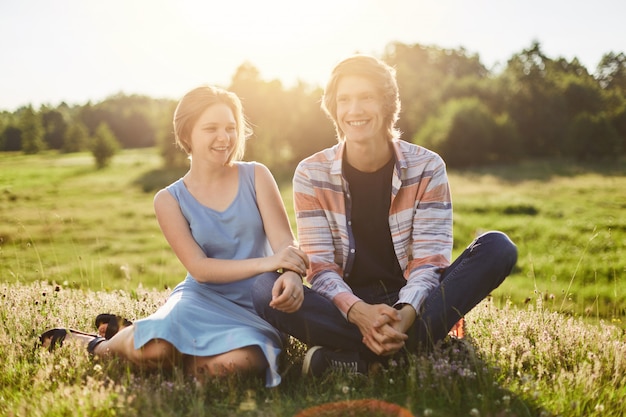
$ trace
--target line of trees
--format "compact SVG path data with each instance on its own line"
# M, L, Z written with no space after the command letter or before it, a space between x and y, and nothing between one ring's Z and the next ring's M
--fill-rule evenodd
M417 44L390 43L380 57L396 69L403 104L399 126L405 140L421 144L440 153L451 167L464 167L489 163L507 163L525 158L550 157L592 160L623 157L626 153L626 55L622 52L606 52L593 74L576 59L552 58L545 55L539 42L534 42L526 49L513 55L499 72L490 71L481 63L478 55L468 53L463 49L445 49ZM36 110L30 105L11 112L0 112L0 151L18 151L35 153L48 149L69 152L96 149L103 137L114 137L114 145L122 148L161 147L166 166L179 166L186 163L184 155L174 147L171 122L176 101L133 95L116 94L98 103L72 106L63 103L55 107L45 105ZM287 89L277 80L265 81L252 63L243 63L236 71L228 88L240 96L256 135L248 142L247 159L263 161L278 176L290 176L299 160L335 142L333 125L320 110L321 87L302 83Z

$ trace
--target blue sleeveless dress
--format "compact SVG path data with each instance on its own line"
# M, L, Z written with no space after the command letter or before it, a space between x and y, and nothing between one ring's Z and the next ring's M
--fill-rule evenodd
M152 339L163 339L174 345L181 353L196 356L211 356L248 346L258 346L263 352L269 365L266 374L266 386L271 387L278 385L281 380L277 370L277 360L282 348L282 340L279 332L256 314L251 297L251 287L257 276L225 284L202 283L197 281L188 273L185 279L175 287L165 304L149 317L135 322L134 348L138 349ZM208 257L223 259L243 259L268 256L271 252L257 204L254 182L254 162L238 162L237 166L239 174L239 186L237 196L229 207L222 212L211 209L199 203L188 191L181 178L166 188L178 202L182 212L189 223L193 237Z

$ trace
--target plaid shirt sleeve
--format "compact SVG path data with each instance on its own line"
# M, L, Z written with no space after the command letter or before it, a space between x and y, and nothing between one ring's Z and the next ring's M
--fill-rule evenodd
M401 225L411 225L411 232L399 233L394 236L394 243L397 253L406 253L407 259L398 258L408 283L400 290L398 303L409 303L419 312L424 301L430 292L439 285L439 278L443 269L447 268L450 262L453 239L452 229L453 225L452 206L449 185L445 165L438 155L420 148L426 158L418 158L419 163L412 169L409 162L407 186L400 192L407 191L414 203L411 208L402 209L402 204L395 205L398 210L396 217Z
M310 268L307 272L307 278L313 289L333 302L346 318L351 306L360 299L354 295L350 287L343 279L344 261L347 255L347 248L342 243L342 236L347 240L345 205L341 181L333 183L330 173L331 157L324 153L319 153L307 159L299 164L294 175L293 187L299 246L309 255Z

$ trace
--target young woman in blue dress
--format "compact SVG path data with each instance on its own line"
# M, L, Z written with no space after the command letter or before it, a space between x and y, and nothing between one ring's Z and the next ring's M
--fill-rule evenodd
M153 314L121 329L107 338L64 329L53 329L41 335L41 343L48 347L71 337L86 342L90 352L100 357L117 356L145 368L182 366L188 373L199 378L224 376L236 373L265 373L266 386L277 386L280 382L277 360L282 348L282 335L256 314L252 303L251 286L260 275L273 274L279 279L270 307L286 312L298 311L303 299L302 277L309 265L307 255L297 247L275 179L267 168L258 162L242 162L246 138L250 133L239 98L233 93L216 87L202 86L187 93L178 104L174 117L175 142L189 155L190 168L182 178L156 193L154 203L156 217L167 242L188 272L186 277L172 292L165 304Z

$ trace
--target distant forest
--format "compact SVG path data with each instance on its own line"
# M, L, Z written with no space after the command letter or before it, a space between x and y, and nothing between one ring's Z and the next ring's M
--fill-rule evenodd
M607 52L592 73L576 59L553 58L545 55L539 42L533 42L529 48L515 54L495 73L484 66L477 55L468 53L463 49L445 49L417 44L390 43L379 57L396 68L402 103L402 111L398 127L403 132L402 139L422 145L440 153L451 167L459 168L494 163L508 163L530 158L563 158L592 161L621 158L626 154L626 55L622 52ZM120 148L161 147L165 167L175 167L186 163L183 153L175 148L171 123L176 101L119 93L98 103L70 106L64 103L55 107L44 105L37 109L27 105L14 112L0 112L0 151L36 153L48 150L63 152L93 151L99 136L112 138ZM321 87L302 84L286 89L279 80L264 81L253 64L244 62L236 71L229 86L222 86L240 95L255 134L247 144L246 159L264 162L278 177L290 176L299 160L336 142L333 126L320 109Z

